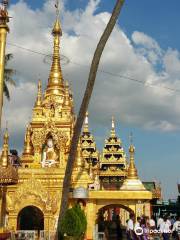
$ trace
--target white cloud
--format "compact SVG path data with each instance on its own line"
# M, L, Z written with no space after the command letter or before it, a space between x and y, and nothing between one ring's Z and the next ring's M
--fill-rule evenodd
M150 49L157 49L155 50L160 51L160 48L158 44L152 37L148 36L145 34L141 32L135 31L134 31L132 35L132 40L133 40L135 44L143 45Z
M178 79L179 81L180 71L180 53L176 50L168 49L164 56L163 61L164 59L164 63L165 69L167 73L171 78L172 81Z
M114 115L123 123L142 127L153 130L172 131L180 128L180 96L166 89L161 88L161 86L166 86L172 88L180 88L179 76L180 66L179 52L176 50L163 51L154 39L144 33L134 31L131 39L121 30L119 26L116 26L103 54L100 67L102 69L116 74L128 76L145 82L145 86L129 80L113 76L98 72L97 80L90 106L92 117L97 124L107 125L111 116ZM73 86L76 108L79 106L88 76L89 68L73 64L78 63L84 65L89 65L99 38L103 31L110 16L109 12L94 13L100 1L90 0L85 10L78 10L71 12L62 5L62 24L63 34L61 46L61 52L71 60L71 63L63 66L64 74L65 78L71 82ZM50 65L43 63L44 57L12 46L8 44L8 51L14 53L14 59L11 64L13 68L17 69L18 73L16 77L20 84L17 89L12 89L11 93L12 103L6 104L7 109L5 114L9 120L9 126L13 125L14 116L18 113L17 121L13 137L18 132L22 132L29 117L33 106L33 102L36 92L35 85L40 75L44 86L47 82ZM14 5L11 5L10 14L13 17L10 24L11 31L8 37L8 42L48 54L52 53L52 37L50 33L54 18L54 13L53 4L50 0L45 2L44 7L40 10L32 10L25 2L21 1ZM160 69L155 68L157 63L161 63ZM149 84L155 84L159 87L149 87Z
M157 122L153 121L155 122L147 122L149 123L145 124L145 128L149 130L159 130L159 129L166 132L177 130L175 126L167 121L163 121Z
M162 54L162 50L156 41L151 37L141 32L135 31L134 31L132 35L132 40L135 45L137 45L136 47L136 51L140 53L142 55L146 57L149 62L153 64L157 64L160 60L161 61Z

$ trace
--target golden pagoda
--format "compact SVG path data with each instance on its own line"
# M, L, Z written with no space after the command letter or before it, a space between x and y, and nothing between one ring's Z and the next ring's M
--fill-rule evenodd
M104 189L120 189L120 187L127 174L127 164L126 155L122 146L122 143L120 139L116 134L115 127L115 121L113 116L112 119L112 126L111 130L110 135L106 140L105 138L105 145L103 149L102 155L100 159L100 178L101 184Z
M60 62L60 40L62 33L59 19L57 16L52 32L54 40L52 63L48 79L47 87L43 93L41 81L38 81L37 94L32 112L32 118L26 128L23 152L21 158L21 166L18 167L18 184L7 186L7 198L6 211L8 215L7 227L15 232L22 231L28 232L34 230L38 231L40 235L46 234L50 234L56 232L62 192L63 182L75 120L73 97L69 88L69 83L64 81ZM83 201L85 212L87 219L87 227L86 238L89 240L95 239L93 235L96 229L97 217L100 211L105 212L110 206L116 208L123 208L122 212L124 221L129 217L129 213L133 211L138 216L140 208L143 214L150 216L150 201L152 198L152 192L140 189L131 189L127 190L122 183L128 174L127 180L137 175L131 158L128 172L126 156L122 143L116 134L114 117L112 120L112 127L110 135L105 141L105 145L102 154L99 159L99 153L93 136L89 130L88 121L88 114L86 114L84 125L78 147L72 175L71 187L69 190L69 206L79 201ZM3 156L7 157L7 135L4 140L5 144L3 148L6 150ZM88 193L84 198L81 191ZM3 166L7 162L3 159Z
M31 212L33 212L33 207L36 212L40 211L43 218L43 224L38 225L39 230L49 230L54 231L59 211L62 186L65 170L66 163L68 156L70 143L73 131L75 119L72 95L69 89L68 83L64 82L60 62L60 38L62 34L59 20L57 16L52 32L54 40L52 63L47 86L44 93L42 92L41 81L38 81L37 95L34 106L31 121L27 126L24 141L24 149L21 158L21 165L18 169L19 177L18 185L8 187L7 196L7 210L9 213L8 227L19 230L25 230L25 225L22 220L25 213L32 205ZM80 180L76 180L76 187L83 184L84 187L88 188L88 183L92 182L89 177L87 172L83 172ZM81 169L75 167L73 176L72 177L72 186L74 186L73 179L76 179L77 174Z

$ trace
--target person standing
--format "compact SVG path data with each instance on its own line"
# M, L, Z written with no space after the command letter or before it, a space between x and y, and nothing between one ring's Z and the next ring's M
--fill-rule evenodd
M173 225L172 231L172 235L174 240L180 240L180 217L179 215L176 219L176 220Z
M160 229L160 225L164 222L162 215L161 214L157 222L157 228Z
M120 240L122 239L122 235L121 222L119 215L116 215L116 225L117 239Z
M140 228L141 227L143 231L143 233L141 237L142 240L148 240L149 238L149 225L148 218L144 216L141 220Z
M127 239L130 240L134 240L134 234L135 236L134 231L134 227L135 215L132 213L130 213L130 218L127 223Z
M141 217L137 217L137 220L134 226L134 230L136 237L137 240L141 240L141 239L140 235L136 234L140 231L139 227L140 229Z
M170 228L171 226L167 217L166 215L163 220L165 220L161 223L160 227L160 231L162 234L163 240L169 240L170 238L171 229Z
M151 230L155 230L156 226L156 224L153 216L152 216L149 221L149 226Z

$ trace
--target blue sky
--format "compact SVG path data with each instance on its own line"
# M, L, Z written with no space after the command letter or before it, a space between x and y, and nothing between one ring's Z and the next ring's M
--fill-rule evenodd
M136 148L136 161L141 177L145 180L157 180L164 183L163 186L163 190L166 198L170 197L175 198L177 194L176 184L180 176L179 172L180 166L180 130L164 132L157 130L146 130L135 124L123 123L117 123L117 127L119 135L123 141L126 151L128 148L128 135L132 130L134 134L134 141ZM126 1L118 22L122 30L123 30L129 38L134 31L142 32L155 39L162 49L165 51L170 48L180 51L180 31L179 27L180 17L179 13L180 7L180 0L174 0L173 4L166 0L155 0L149 1L139 0L137 1ZM103 144L102 140L107 134L110 127L110 120L107 124L107 128L101 127L99 123L97 124L90 115L90 121L94 134L97 135L97 142L100 149ZM84 9L89 1L86 0L66 0L66 8L72 11L80 8ZM97 8L96 13L105 12L111 12L115 1L102 0ZM25 1L32 9L41 8L44 1L31 0ZM13 0L11 2L13 5L19 1ZM12 139L12 143L16 144L16 139ZM139 88L143 88L141 85Z
M167 0L158 0L146 1L142 0L134 1L128 1L126 0L120 17L119 22L124 31L128 34L130 34L136 29L140 31L145 32L157 40L164 49L170 46L179 50L180 48L179 44L180 40L179 27L178 23L180 19L179 13L180 5L180 0L173 0L173 5ZM66 5L68 9L72 10L80 8L84 8L88 2L88 0L67 0ZM99 5L98 11L112 11L115 1L102 0ZM34 9L42 7L44 1L30 0L26 0L25 2ZM18 2L18 0L11 0L12 5L13 4Z

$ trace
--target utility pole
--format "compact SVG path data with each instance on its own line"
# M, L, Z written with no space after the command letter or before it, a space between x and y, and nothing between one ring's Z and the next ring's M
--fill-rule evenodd
M5 53L6 43L7 33L9 32L9 28L7 24L9 22L9 18L7 8L8 4L8 0L2 0L0 8L0 130L1 128L2 115L3 101L3 95L4 81L4 77L5 59Z

